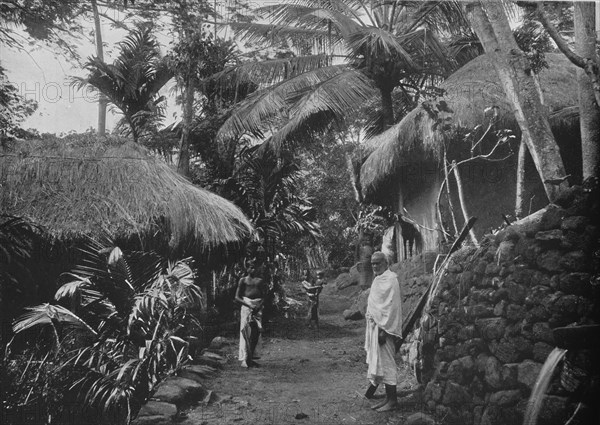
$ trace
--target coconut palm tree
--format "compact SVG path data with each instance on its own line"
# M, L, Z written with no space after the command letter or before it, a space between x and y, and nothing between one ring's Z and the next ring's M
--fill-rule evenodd
M133 139L137 142L146 128L162 116L161 104L164 98L158 96L158 92L174 75L165 59L160 55L159 44L153 36L151 26L135 28L120 44L120 52L113 64L108 64L98 57L90 57L84 66L91 73L86 77L73 77L73 84L80 89L87 86L93 87L106 97L123 115L123 119L132 135Z
M415 101L427 85L446 75L453 66L438 36L448 37L454 34L465 35L466 22L459 6L454 2L442 1L416 2L381 0L295 0L257 10L271 24L249 23L232 24L238 36L249 42L278 43L296 49L300 56L247 63L225 70L216 77L222 84L232 86L249 80L263 87L242 103L220 129L220 140L230 140L246 133L259 138L270 134L270 143L278 146L285 140L305 138L307 130L321 130L328 127L333 120L339 121L362 106L379 103L376 117L372 119L380 130L387 128L398 119L394 112L392 93L396 91L401 104L407 105L407 111L415 107Z

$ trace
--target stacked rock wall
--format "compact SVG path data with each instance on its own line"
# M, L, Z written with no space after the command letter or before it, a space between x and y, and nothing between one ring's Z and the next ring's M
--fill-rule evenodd
M524 223L511 226L484 240L478 248L466 247L454 255L431 303L430 317L437 328L437 337L421 342L425 376L429 371L429 379L424 392L424 401L443 423L467 425L501 425L522 424L526 403L543 363L554 346L552 328L574 324L598 323L598 227L592 219L597 211L597 204L579 188L574 188L556 203L528 218ZM558 388L546 401L539 424L563 424L568 410L569 394Z

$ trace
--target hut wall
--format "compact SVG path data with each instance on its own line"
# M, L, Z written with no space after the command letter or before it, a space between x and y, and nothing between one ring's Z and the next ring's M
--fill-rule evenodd
M419 233L418 238L414 242L413 254L438 250L438 237L436 211L436 206L441 179L435 163L428 162L403 167L398 178L402 183L397 190L395 211L421 225L416 229ZM399 260L403 259L403 247L404 239L400 235L398 243ZM397 234L402 235L402 231L399 227Z
M578 187L571 192L571 201L563 202L568 196L545 209L526 225L511 226L483 240L479 248L467 247L455 254L431 302L429 330L422 330L423 376L430 377L422 397L428 408L448 424L475 425L521 425L528 398L544 362L555 345L552 329L574 323L583 324L599 323L600 317L598 305L600 294L594 284L600 272L600 264L594 252L598 245L600 234L597 220L599 204ZM579 352L567 352L567 359L572 361L571 366L564 366L546 394L538 424L564 424L576 405L575 392L583 377L593 374L591 357Z
M517 159L514 155L507 160L500 162L492 162L479 160L466 163L459 166L465 202L469 216L478 217L473 230L478 238L502 226L504 222L501 214L514 218L516 198ZM525 214L533 213L546 205L548 201L542 185L532 161L529 159L526 163L526 182L525 199L526 203ZM451 177L451 192L453 196L453 204L459 228L465 225L460 207L457 188L455 179Z

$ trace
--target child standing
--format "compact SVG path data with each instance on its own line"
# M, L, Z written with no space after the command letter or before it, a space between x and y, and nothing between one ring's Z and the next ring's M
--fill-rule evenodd
M309 303L308 314L307 318L309 327L312 328L313 322L314 322L318 330L319 327L319 319L318 315L319 301L319 295L323 288L323 285L327 283L324 278L324 271L317 271L317 279L313 285L310 281L310 275L307 269L305 273L305 279L303 282L303 286L307 294Z

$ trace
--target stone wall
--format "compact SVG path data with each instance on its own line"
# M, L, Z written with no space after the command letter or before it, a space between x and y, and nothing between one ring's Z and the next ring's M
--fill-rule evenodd
M467 425L501 425L522 424L527 400L544 361L554 347L553 328L573 324L599 323L598 246L598 225L591 219L598 216L598 202L578 187L564 194L557 202L523 221L517 223L482 241L479 248L466 247L454 255L433 299L429 313L433 324L434 337L422 341L421 351L424 376L429 378L423 398L427 406L443 423ZM569 393L563 388L554 388L545 402L539 424L564 424L569 410Z

